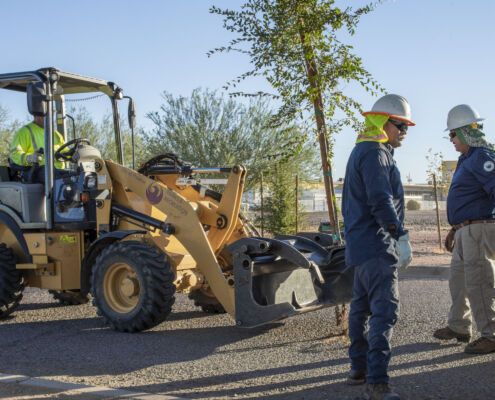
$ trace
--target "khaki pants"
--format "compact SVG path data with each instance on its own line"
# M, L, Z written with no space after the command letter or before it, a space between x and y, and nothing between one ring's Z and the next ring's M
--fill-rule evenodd
M448 325L452 330L464 334L471 334L472 317L471 312L482 336L495 341L495 224L479 224L467 225L458 230L455 235L455 244L452 256L449 281L452 304L448 319Z

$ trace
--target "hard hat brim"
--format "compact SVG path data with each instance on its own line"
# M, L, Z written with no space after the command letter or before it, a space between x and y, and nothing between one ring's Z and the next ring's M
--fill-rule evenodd
M361 115L365 116L369 114L382 115L387 116L396 120L404 122L408 124L408 126L415 126L416 124L412 121L408 119L401 116L394 115L389 113L373 111L368 111L366 112L365 112Z
M461 127L471 125L469 124L464 124L466 123L460 125L456 125L452 127L448 127L443 131L445 132L460 128ZM478 118L474 120L470 123L477 123L485 120L485 118Z

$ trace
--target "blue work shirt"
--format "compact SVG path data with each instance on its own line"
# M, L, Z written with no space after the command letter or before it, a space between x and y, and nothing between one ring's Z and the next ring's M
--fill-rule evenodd
M450 187L447 199L447 212L449 223L455 225L468 220L492 219L495 218L494 212L495 204L495 152L486 148L476 147L470 147L468 151L459 157L457 166Z
M403 226L404 218L404 194L399 171L393 158L393 149L391 145L369 141L365 141L357 144L351 153L347 166L343 189L342 208L343 213L346 244L346 264L350 266L360 264L371 258L389 254L398 261L398 245L397 238L405 233ZM387 230L391 225L395 225L396 229L393 235Z

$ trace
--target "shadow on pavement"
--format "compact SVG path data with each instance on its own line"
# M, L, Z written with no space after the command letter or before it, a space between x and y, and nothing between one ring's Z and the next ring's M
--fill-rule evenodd
M352 387L345 384L344 380L347 375L347 365L346 372L331 373L332 369L349 363L347 357L326 361L249 371L237 373L216 375L185 380L174 380L161 384L131 387L135 390L194 398L232 398L241 393L243 397L252 393L252 398L259 398L261 392L263 399L353 399L363 391L364 386ZM491 394L495 392L495 380L492 375L495 368L495 359L491 362L483 362L474 366L470 365L456 368L456 374L449 374L450 369L441 366L473 357L460 351L457 353L413 361L391 366L391 375L413 368L426 368L431 367L440 369L435 371L416 374L404 374L392 379L392 384L401 395L401 399L421 400L432 399L493 399L493 397L482 397L490 392L484 388L478 389L480 382L472 382L466 387L466 376L476 377L476 368L482 369L486 379L490 379ZM454 347L458 344L441 345L437 343L418 343L399 346L394 350L394 358L403 355L437 350L441 347ZM329 374L293 379L293 373L313 370L328 367ZM457 374L457 384L464 389L459 392L451 389L449 382ZM266 383L253 385L248 381L266 377ZM215 388L215 386L238 383L234 388ZM316 387L298 391L298 386L312 386ZM281 394L265 394L274 391ZM472 397L465 395L472 392ZM444 392L448 394L441 398ZM204 390L210 386L211 390ZM434 395L430 396L430 390ZM463 393L463 397L458 393Z
M247 330L237 328L233 325L209 327L198 327L192 323L181 329L176 328L177 321L208 317L204 312L180 312L172 314L167 322L152 330L133 334L116 332L103 325L101 318L84 318L50 321L15 323L15 319L10 319L9 323L0 325L0 372L33 376L59 376L69 374L73 376L100 375L119 375L157 365L184 362L203 358L215 352L217 348L261 335L282 325L278 324Z

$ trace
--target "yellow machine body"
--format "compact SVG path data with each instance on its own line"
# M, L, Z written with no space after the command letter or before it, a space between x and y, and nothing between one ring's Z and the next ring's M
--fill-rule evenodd
M329 235L310 233L261 239L255 228L239 211L247 172L243 166L204 168L196 168L170 153L154 157L136 170L123 166L123 148L120 133L120 120L117 102L125 97L115 83L63 72L52 67L34 71L0 75L0 88L26 92L31 113L45 113L45 149L53 149L54 110L64 117L64 95L99 92L106 94L112 103L118 162L107 160L84 138L74 138L59 148L45 153L46 167L44 184L30 180L38 166L32 166L29 173L17 170L15 165L0 166L0 319L11 314L20 303L24 286L31 286L50 290L62 303L77 304L86 302L90 292L103 321L116 330L132 332L150 328L164 321L171 311L175 292L188 293L190 298L206 312L228 312L239 326L251 327L349 300L352 293L352 270L346 268L343 256L344 248ZM204 172L228 173L228 180L221 194L201 184L200 175ZM56 176L53 165L56 160L66 160L66 169ZM133 128L135 109L131 98L128 121ZM58 127L66 134L63 118L57 118Z

